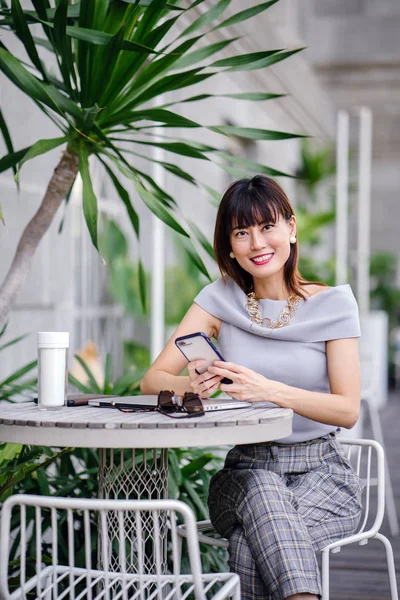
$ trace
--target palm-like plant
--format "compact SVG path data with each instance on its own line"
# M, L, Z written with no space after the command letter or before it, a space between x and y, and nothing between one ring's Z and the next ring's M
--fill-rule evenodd
M139 236L139 218L123 178L132 180L137 194L158 217L183 236L196 238L176 214L176 201L146 172L141 171L135 163L140 157L157 162L146 154L153 146L177 155L216 162L223 168L240 176L250 172L261 172L270 175L284 174L260 164L224 153L218 148L174 135L155 136L154 125L170 131L203 127L170 109L179 102L171 96L170 101L154 106L161 95L187 88L222 73L265 68L284 59L298 51L267 50L215 60L214 55L235 42L237 38L227 37L221 41L209 43L212 32L257 16L278 0L261 3L224 19L223 14L231 0L193 0L182 7L179 0L53 0L32 0L33 10L22 9L20 0L0 0L0 27L11 30L20 41L29 59L29 64L18 58L0 41L0 70L45 113L61 131L60 137L39 140L30 146L15 151L3 116L0 110L0 127L9 153L0 160L0 172L12 167L18 182L19 171L25 162L57 147L65 147L63 154L51 178L39 209L24 231L8 274L0 289L0 327L28 273L32 256L62 202L68 195L79 171L83 185L83 210L93 244L98 245L98 207L89 170L89 156L94 154L102 164L124 205L135 233ZM257 140L277 140L299 137L293 134L260 129L228 126L207 126L206 128L222 136L234 135ZM159 161L165 170L195 185L200 185L194 176L172 162ZM261 92L225 95L238 100L265 101L280 95ZM185 97L180 103L206 101L211 94ZM199 254L192 245L191 256L201 270L207 272ZM144 303L145 286L143 270L140 265L141 295ZM45 62L42 57L43 48L52 54L52 61ZM190 25L185 28L179 22L185 14ZM58 65L56 74L47 67L49 63ZM210 195L215 197L215 191L205 186ZM38 23L43 33L36 36ZM206 251L210 252L210 244L203 244ZM200 237L197 248L205 241Z

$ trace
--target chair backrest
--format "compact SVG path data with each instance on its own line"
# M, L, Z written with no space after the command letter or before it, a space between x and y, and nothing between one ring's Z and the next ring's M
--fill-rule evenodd
M357 533L367 537L373 535L378 532L382 523L385 509L384 454L382 446L374 440L362 439L340 438L340 442L346 457L349 461L361 479L364 485L362 497L363 509L359 527ZM376 487L376 493L373 492Z
M84 580L98 573L105 575L105 582L112 581L115 573L122 574L122 578L137 577L139 584L151 575L160 577L165 574L167 543L168 538L169 572L177 577L181 574L177 530L177 518L186 525L188 533L188 545L190 565L196 597L204 597L196 523L193 511L183 502L172 500L110 500L78 499L25 495L15 495L4 501L1 514L0 563L0 598L10 598L9 580L26 592L36 588L40 592L40 579L46 576L44 570L52 577L60 579L60 587L67 586L78 595L77 578ZM113 536L109 536L110 521L112 522ZM169 536L163 534L165 528Z

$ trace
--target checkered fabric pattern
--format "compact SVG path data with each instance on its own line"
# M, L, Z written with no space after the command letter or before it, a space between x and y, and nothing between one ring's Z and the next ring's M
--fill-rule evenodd
M362 484L345 456L339 442L333 433L318 439L294 444L271 443L236 446L228 453L224 468L215 475L211 481L209 499L210 518L218 533L229 539L229 562L231 570L239 574L241 580L242 600L282 600L294 594L306 592L321 596L320 578L315 551L334 541L354 533L360 519Z

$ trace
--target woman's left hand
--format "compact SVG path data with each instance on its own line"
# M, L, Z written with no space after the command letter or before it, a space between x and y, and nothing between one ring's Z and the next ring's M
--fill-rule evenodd
M219 389L227 393L235 399L253 402L270 400L269 401L275 402L274 397L278 391L279 383L268 379L252 370L248 368L229 362L216 361L207 369L210 373L231 379L233 384L220 384Z

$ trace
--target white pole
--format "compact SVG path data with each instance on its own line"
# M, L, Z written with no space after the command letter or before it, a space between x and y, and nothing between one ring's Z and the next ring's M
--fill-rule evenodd
M165 344L165 275L164 271L165 263L165 224L152 213L151 220L152 252L151 285L151 322L150 326L151 330L151 343L150 347L151 361L153 362L162 350ZM160 187L164 187L165 171L161 165L154 163L153 170L153 178ZM163 160L164 154L163 149L155 147L153 157L156 160ZM157 142L161 129L160 128L155 128L156 135L155 139ZM161 96L158 100L157 105L164 103Z
M344 110L339 110L337 118L337 135L336 158L337 169L336 174L336 285L340 285L347 282L348 270L348 183L349 175L348 171L349 153L349 113Z
M371 177L372 135L372 111L367 107L362 106L359 111L360 123L359 135L358 202L358 251L357 262L358 266L357 273L357 298L361 316L367 314L369 310L369 278L370 256L370 199Z

